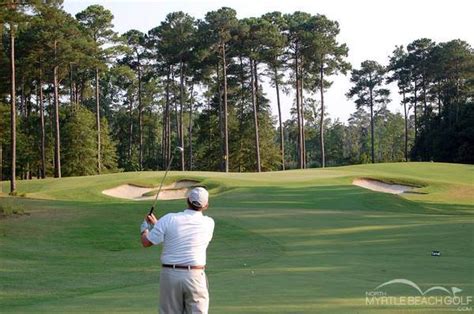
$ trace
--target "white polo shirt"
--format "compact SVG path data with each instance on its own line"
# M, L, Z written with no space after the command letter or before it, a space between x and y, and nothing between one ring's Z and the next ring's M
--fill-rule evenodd
M206 250L212 238L215 224L213 219L201 213L203 212L187 209L182 212L176 213L170 213L160 218L153 228L147 235L148 240L155 245L163 242L163 248L161 256L161 260L162 264L182 265L189 266L206 265Z

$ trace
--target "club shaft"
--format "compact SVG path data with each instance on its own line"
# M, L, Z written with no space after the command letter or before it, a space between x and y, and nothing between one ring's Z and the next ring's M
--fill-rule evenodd
M154 202L149 212L149 214L150 216L153 212L155 207L160 193L165 179L170 169L175 154L173 154L169 162L165 173L161 181L157 194L156 194Z

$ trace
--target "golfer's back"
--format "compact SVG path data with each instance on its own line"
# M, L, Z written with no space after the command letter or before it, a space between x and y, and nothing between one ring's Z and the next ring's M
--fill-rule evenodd
M162 264L181 265L206 265L206 250L212 238L214 227L214 222L212 218L203 215L202 212L189 209L187 209L182 212L168 214L159 219L149 236L150 241L156 244L163 242L163 249L161 257Z

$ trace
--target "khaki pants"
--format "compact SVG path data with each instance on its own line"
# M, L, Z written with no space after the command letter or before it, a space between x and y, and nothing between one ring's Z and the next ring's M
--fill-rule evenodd
M160 275L160 303L159 310L160 314L207 314L209 306L209 298L207 277L204 270L192 270L182 269L162 268Z

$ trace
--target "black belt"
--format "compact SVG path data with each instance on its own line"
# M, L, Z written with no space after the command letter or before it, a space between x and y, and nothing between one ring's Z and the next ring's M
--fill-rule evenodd
M205 269L205 266L193 266L187 265L189 266L181 265L163 264L162 263L162 267L168 268L179 269L187 269L189 270L194 269L198 269L200 270Z

